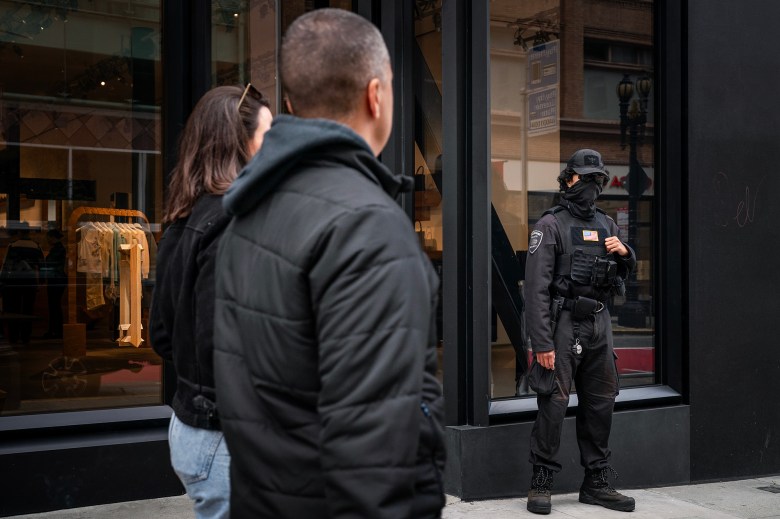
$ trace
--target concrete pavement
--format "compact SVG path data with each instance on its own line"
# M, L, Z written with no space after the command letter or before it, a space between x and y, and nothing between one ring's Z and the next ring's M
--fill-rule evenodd
M622 517L635 519L780 519L780 475L767 477L725 482L645 489L628 490L623 492L636 498L637 504L635 512L629 514L607 510L603 508L579 503L576 494L553 495L553 512L548 516L552 519L605 519ZM189 500L185 495L167 498L129 502L13 517L17 519L49 518L66 519L128 519L143 518L170 519L189 519L194 517ZM540 517L526 511L526 500L522 498L465 502L449 495L443 519L515 519L519 517Z
M635 498L637 503L636 510L632 513L617 512L594 506L579 503L577 494L552 495L553 511L548 517L552 519L600 519L605 518L650 519L780 519L780 494L758 489L767 486L780 492L780 476L764 478L706 484L620 491ZM526 511L526 499L508 499L474 502L453 502L445 508L444 519L476 518L505 519L523 517L540 517Z

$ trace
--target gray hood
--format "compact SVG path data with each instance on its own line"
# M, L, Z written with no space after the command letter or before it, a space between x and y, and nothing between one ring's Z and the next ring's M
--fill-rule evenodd
M358 171L379 185L394 199L399 192L409 191L414 183L412 178L394 174L376 159L366 141L347 126L325 119L306 119L288 115L279 115L274 120L271 128L265 135L261 149L240 173L223 198L224 210L231 215L241 215L255 207L264 197L273 192L286 176L304 164L308 167L330 164L339 164Z

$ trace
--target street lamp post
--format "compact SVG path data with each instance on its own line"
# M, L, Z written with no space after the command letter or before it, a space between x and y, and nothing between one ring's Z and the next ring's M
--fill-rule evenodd
M648 178L637 159L637 148L643 142L647 119L647 104L653 80L644 74L633 83L628 73L617 85L617 94L619 99L620 113L621 149L629 145L628 200L628 242L638 256L639 250L638 222L637 213L639 199L647 187ZM645 327L646 309L638 300L638 286L636 268L626 281L626 300L618 314L618 325L637 328ZM633 99L635 90L637 99ZM628 143L625 142L628 133Z

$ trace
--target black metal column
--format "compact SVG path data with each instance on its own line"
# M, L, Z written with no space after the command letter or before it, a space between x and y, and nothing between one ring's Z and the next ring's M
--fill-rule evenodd
M379 159L395 174L414 175L414 95L412 78L413 74L413 56L414 32L413 7L412 0L401 0L392 2L381 2L379 13L379 20L376 20L376 7L370 8L375 17L373 22L379 26L389 50L393 71L394 114L393 123L393 131ZM399 202L411 220L413 216L414 206L414 192L399 194Z
M447 425L487 425L490 401L489 364L490 312L491 291L490 282L490 213L489 36L489 3L465 0L452 0L443 3L442 14L443 46L443 176L444 249L443 255L444 275L444 375Z
M371 21L378 26L381 26L379 15L380 8L379 5L379 0L352 0L352 10L361 16Z
M167 200L167 193L170 182L170 175L177 161L178 139L189 115L200 97L211 88L211 2L190 2L186 0L164 0L162 4L162 32L164 36L162 47L163 102L162 106L163 156L163 198ZM176 385L176 379L172 364L166 362L163 377L163 401L170 405Z
M162 20L163 29L162 60L163 88L162 122L163 126L164 192L167 191L170 173L176 163L178 138L187 118L200 97L211 88L211 2L191 2L184 0L164 0Z
M680 317L688 315L686 286L688 258L686 246L688 239L687 204L683 197L687 184L686 168L682 166L687 163L687 119L683 110L688 105L683 94L687 89L687 45L682 36L684 24L684 6L678 2L659 2L656 20L656 62L665 65L657 68L656 81L656 134L658 138L655 163L660 174L656 175L657 212L654 216L657 220L655 241L657 245L654 278L658 280L655 315L659 316L657 327L660 347L656 347L657 364L660 368L660 376L657 380L683 394L684 401L688 403L688 360L687 319Z
M21 170L20 159L21 155L20 136L20 112L17 106L6 114L6 141L14 144L8 145L0 153L0 192L7 193L7 209L6 218L8 222L20 220L20 194L19 183Z

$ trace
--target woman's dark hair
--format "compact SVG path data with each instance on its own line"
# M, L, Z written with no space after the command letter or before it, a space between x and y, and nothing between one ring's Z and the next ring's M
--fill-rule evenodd
M566 168L559 174L558 179L560 191L562 192L566 191L569 182L573 179L573 175L577 173L571 168Z
M198 198L204 194L223 194L250 159L247 143L253 138L258 125L258 114L263 106L269 107L269 102L256 91L249 95L243 95L246 89L236 86L220 86L209 91L198 101L179 138L178 161L172 172L168 193L168 199L163 220L167 223L188 216Z

